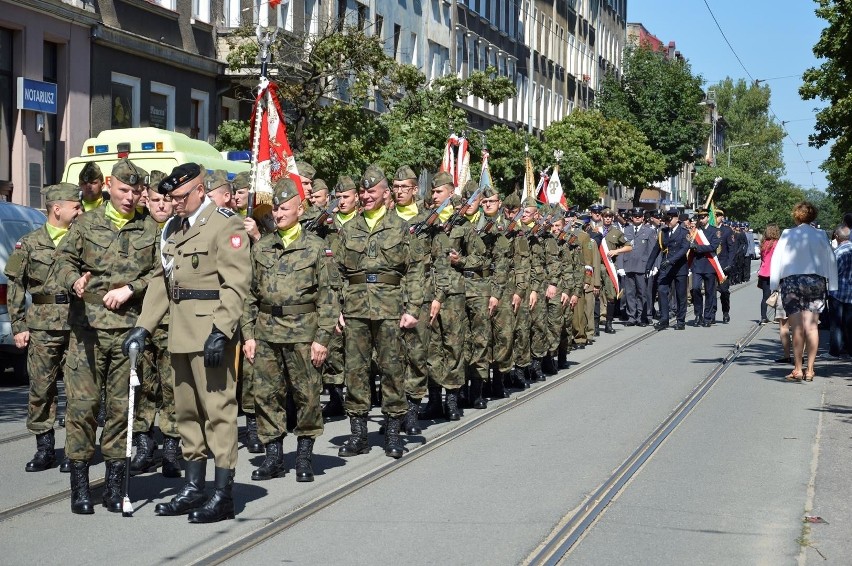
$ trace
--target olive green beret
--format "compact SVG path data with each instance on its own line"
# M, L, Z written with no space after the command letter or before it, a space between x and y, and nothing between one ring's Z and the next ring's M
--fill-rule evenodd
M248 188L250 185L250 172L244 171L237 174L231 182L232 188L236 190L244 188Z
M465 182L462 188L462 196L467 199L478 189L478 185L474 180L469 180Z
M312 191L315 192L322 190L329 190L327 183L323 179L319 178L314 178L312 184Z
M376 165L369 165L365 171L361 179L361 187L368 189L373 187L380 183L383 180L387 180L384 171Z
M334 191L336 195L352 190L356 190L357 186L354 181L351 177L346 175L338 176L337 184L335 186Z
M518 194L513 192L504 199L503 203L505 207L510 208L519 208L521 203Z
M395 171L394 180L399 181L413 180L417 180L417 176L411 167L407 166L402 166Z
M121 158L112 168L111 176L128 185L136 185L147 182L147 172L134 164L128 158Z
M276 207L285 202L299 195L299 193L295 183L288 175L277 180L273 188L273 194L272 203Z
M210 173L205 174L204 181L204 190L208 193L222 186L227 186L230 188L227 171L218 169Z
M299 175L312 180L316 174L316 170L313 166L308 163L304 161L296 161L295 164Z
M439 171L433 176L432 183L432 188L440 187L448 184L453 186L454 182L453 176L449 173L444 171Z
M79 182L81 183L99 180L103 181L104 177L100 168L95 162L87 162L84 166L79 175Z
M524 199L523 203L522 203L524 207L538 207L538 203L535 198L531 195L528 195L526 199Z
M80 202L80 196L79 187L71 183L58 183L60 184L51 185L43 188L41 192L46 203L61 201L67 201Z
M158 170L152 170L149 175L149 181L148 185L156 190L156 188L162 180L166 177L166 173Z

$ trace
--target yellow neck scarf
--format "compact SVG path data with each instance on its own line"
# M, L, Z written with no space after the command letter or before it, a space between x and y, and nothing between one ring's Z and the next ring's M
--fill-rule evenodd
M116 210L110 202L107 202L105 209L105 217L110 220L117 229L120 230L135 216L135 210L127 214L123 214Z
M383 205L378 208L374 210L370 211L364 211L364 217L369 229L372 232L380 219L384 217L387 211L386 207Z
M282 230L282 229L277 230L278 233L282 240L283 245L285 249L291 244L299 237L302 232L301 224L297 222L295 225L287 229Z
M55 227L48 223L45 223L45 227L55 247L57 247L61 241L68 232L68 228Z
M440 212L438 216L441 222L447 222L453 213L454 211L454 205L450 204Z
M397 214L406 221L410 220L415 217L419 213L418 208L416 202L413 202L409 205L397 205L396 210Z
M89 201L83 200L81 202L85 212L87 212L98 208L103 205L104 200L101 195L97 200L93 201Z
M480 217L481 213L481 211L477 209L473 214L469 214L465 215L467 219L471 224L476 225Z
M237 211L239 215L246 219L247 215L247 208L243 209L240 209Z
M336 213L337 220L339 221L341 225L345 224L353 218L357 214L357 210L354 210L348 213L339 213L341 212Z
M530 221L532 222L526 223L526 226L529 228L533 228L535 224L535 221Z

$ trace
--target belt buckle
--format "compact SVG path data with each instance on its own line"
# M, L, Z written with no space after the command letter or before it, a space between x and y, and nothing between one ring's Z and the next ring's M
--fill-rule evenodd
M463 276L466 278L472 278L474 274L474 272L469 270L464 270L463 272Z
M366 282L369 283L377 283L378 281L378 274L366 274Z
M171 299L176 302L180 302L180 288L176 286L173 286L171 290Z
M66 294L57 294L54 298L56 304L69 304L69 296Z
M283 308L279 305L273 305L271 308L271 315L279 317L283 316Z

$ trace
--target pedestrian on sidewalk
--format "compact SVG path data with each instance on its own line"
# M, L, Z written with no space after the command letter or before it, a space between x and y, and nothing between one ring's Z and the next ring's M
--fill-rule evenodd
M852 244L849 240L850 228L842 224L835 231L835 238L838 244L834 252L837 264L837 290L829 292L829 312L830 330L829 355L837 357L848 353L852 331Z
M770 268L770 289L780 289L780 298L790 322L793 341L794 370L785 377L790 381L812 381L814 376L814 364L819 342L818 328L819 314L826 307L827 291L837 290L837 266L833 251L824 232L810 225L817 217L818 210L811 202L803 201L795 205L792 214L796 226L783 232L774 250ZM804 373L802 368L804 351L807 346L807 367Z
M764 324L769 322L767 315L767 300L772 292L769 283L770 268L772 256L781 234L779 226L775 223L770 223L765 227L761 243L761 261L758 273L758 281L757 286L762 292L762 296L760 304L760 323Z

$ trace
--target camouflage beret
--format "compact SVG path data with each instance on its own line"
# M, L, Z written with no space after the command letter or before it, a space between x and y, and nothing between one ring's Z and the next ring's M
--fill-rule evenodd
M273 187L273 193L272 202L275 207L286 202L299 195L299 192L293 179L288 176L285 176L278 180Z
M497 195L499 196L498 192L493 188L490 186L485 186L479 195L483 198L489 198L494 196Z
M231 185L234 190L236 190L250 187L250 174L248 171L244 171L237 174L231 182Z
M60 184L51 185L43 188L41 192L46 203L61 201L67 201L80 202L80 194L79 187L71 183L58 183Z
M329 190L327 183L323 179L319 178L314 178L312 184L312 192L316 192L322 190Z
M365 171L361 179L361 187L368 189L373 187L380 183L381 181L387 179L382 169L375 165L369 165Z
M204 187L206 194L222 186L228 186L230 189L230 184L228 180L227 171L219 169L205 174L204 181Z
M466 181L462 188L462 195L465 199L470 198L471 195L477 190L479 186L476 182L471 179L471 180Z
M396 170L394 176L394 180L398 181L415 180L418 178L411 167L407 166L402 166Z
M187 163L175 167L170 174L161 181L157 186L157 190L160 194L167 195L176 189L197 178L202 175L202 169L197 163Z
M350 176L344 175L338 177L338 181L334 188L334 192L337 196L341 193L347 192L351 190L356 190L357 186L354 181Z
M148 186L156 190L157 185L167 176L164 172L157 170L152 170L149 175L149 181Z
M304 161L296 161L295 164L299 175L312 180L316 174L316 170L313 166L308 163Z
M555 209L549 213L552 222L556 222L565 219L564 211L559 207L555 207Z
M433 176L431 184L433 189L439 187L446 185L454 185L454 181L453 177L450 173L443 171L439 171Z
M135 185L147 183L147 172L134 164L128 158L123 158L116 162L112 169L111 176L128 185Z
M538 203L532 195L528 195L526 199L525 198L522 204L525 208L528 207L538 207Z
M504 206L508 208L519 208L521 203L520 204L520 199L517 193L512 193L505 198L503 202Z
M79 175L79 183L90 182L97 180L104 180L103 174L99 166L93 162L87 162L84 166Z

